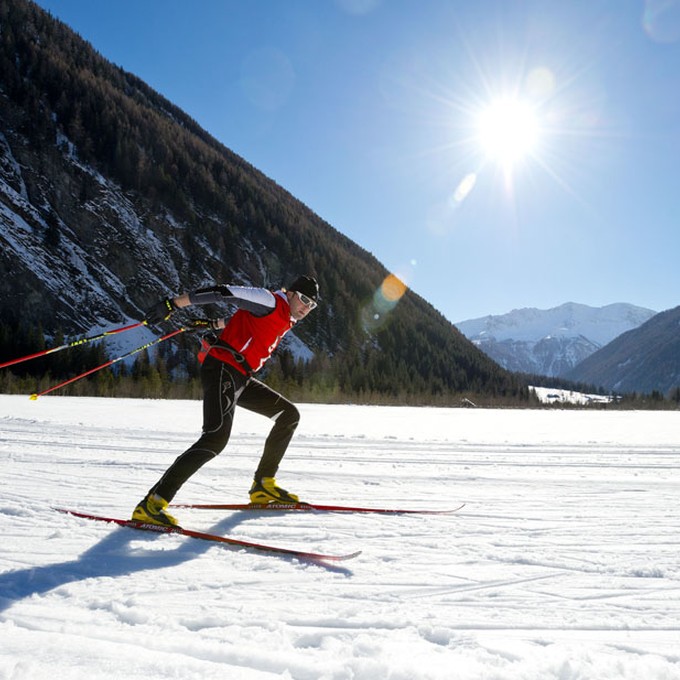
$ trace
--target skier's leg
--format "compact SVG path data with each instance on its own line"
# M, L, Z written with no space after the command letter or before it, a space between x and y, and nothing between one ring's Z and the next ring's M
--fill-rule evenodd
M259 480L266 477L274 477L295 431L299 423L300 415L298 410L294 404L277 392L256 379L251 378L239 398L238 405L258 414L263 415L273 420L274 424L266 440L263 453L255 474L255 479Z
M180 487L202 466L221 452L227 444L231 431L236 400L245 380L236 371L225 364L208 356L201 368L201 378L204 392L203 407L203 434L192 446L179 456L161 478L151 489L149 493L157 495L169 502L173 499Z

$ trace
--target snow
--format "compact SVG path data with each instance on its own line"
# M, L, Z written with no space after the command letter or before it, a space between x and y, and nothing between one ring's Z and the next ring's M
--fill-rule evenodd
M532 308L517 309L503 315L484 317L456 323L458 329L481 350L505 368L511 371L552 376L566 376L569 371L596 351L623 333L639 326L653 317L656 312L624 303L617 303L598 308L570 302L548 310Z
M575 338L582 336L602 347L624 332L637 327L652 317L657 312L625 303L616 303L597 308L582 304L569 302L547 310L532 308L516 309L506 314L488 316L459 322L455 324L466 337L481 340L490 335L498 342L509 340L535 342L547 337L566 338Z
M548 404L571 404L578 405L601 404L607 404L613 402L613 397L608 395L603 395L584 393L571 390L531 386L530 388L536 395L541 403Z
M95 302L110 298L110 291L116 292L119 299L124 296L124 287L120 279L102 264L92 265L93 259L79 244L78 239L68 225L61 223L60 233L61 265L55 266L54 256L44 247L44 230L48 227L39 211L21 194L17 192L0 177L0 242L15 260L24 264L26 269L43 282L47 290L57 295L61 300L75 307L89 295L89 306L97 308ZM26 221L17 211L19 207L30 221ZM122 313L118 304L114 304L119 317ZM40 229L36 230L34 225L39 225ZM9 155L8 160L16 161ZM105 293L103 285L109 292Z
M124 517L175 456L193 441L201 425L199 402L97 399L0 395L0 532L0 679L71 679L388 680L680 680L680 573L677 505L680 482L677 413L403 408L301 405L302 422L278 476L282 485L313 501L374 506L447 507L467 503L457 514L441 516L253 514L181 509L176 512L184 526L257 541L324 552L364 551L351 562L325 565L219 546L177 536L148 534L55 513L50 505ZM243 502L269 422L239 411L229 449L197 473L180 492L177 502Z

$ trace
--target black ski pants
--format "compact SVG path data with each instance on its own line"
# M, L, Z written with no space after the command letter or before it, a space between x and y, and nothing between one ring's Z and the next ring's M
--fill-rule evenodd
M299 422L299 411L290 401L258 380L244 376L236 369L208 355L201 367L201 378L203 389L203 424L202 435L192 446L179 456L161 478L150 490L170 502L184 483L200 468L224 449L230 437L233 422L235 407L239 406L272 419L274 424L265 442L264 450L254 478L274 477Z

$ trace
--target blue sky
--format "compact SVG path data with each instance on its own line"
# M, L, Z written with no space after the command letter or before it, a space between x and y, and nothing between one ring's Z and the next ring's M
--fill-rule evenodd
M334 227L361 245L453 322L525 307L549 308L570 301L596 306L625 301L662 312L680 303L680 0L205 0L190 3L185 0L38 0L38 4L73 28L109 60L135 74L189 114L210 133L293 194Z

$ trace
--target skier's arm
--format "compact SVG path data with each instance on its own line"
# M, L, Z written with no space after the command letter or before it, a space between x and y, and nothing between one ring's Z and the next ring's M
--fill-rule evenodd
M271 312L277 306L274 294L269 290L262 288L227 285L219 285L211 287L204 288L185 294L174 299L175 305L180 308L190 305L203 305L213 303L223 303L232 304L240 308L245 309L258 316L262 316Z
M203 288L171 298L167 298L155 304L146 314L145 322L152 325L168 319L178 309L193 305L202 305L214 303L228 303L249 311L257 316L263 316L271 312L276 307L276 300L272 292L264 288L246 287L230 285L218 285L213 287ZM224 326L224 319L214 321L219 329Z

